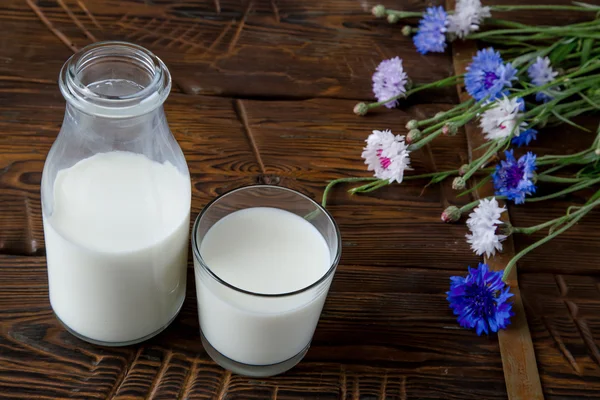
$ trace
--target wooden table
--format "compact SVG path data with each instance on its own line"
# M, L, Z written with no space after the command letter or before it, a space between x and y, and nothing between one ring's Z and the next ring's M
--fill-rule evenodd
M185 153L193 178L193 218L210 199L233 188L261 182L291 187L319 200L327 180L349 176L369 176L360 157L365 138L375 128L405 134L408 119L429 117L459 101L455 88L419 94L392 110L382 109L362 118L351 114L356 101L371 99L370 76L380 60L399 55L416 84L449 76L473 46L455 47L454 53L420 56L399 29L369 15L373 0L170 1L68 0L2 0L0 10L0 398L15 399L176 399L507 399L530 399L540 381L546 399L600 399L600 293L599 266L600 212L593 212L567 233L519 262L519 287L532 341L521 349L512 345L510 332L499 347L498 335L480 337L458 326L445 299L450 277L479 262L464 240L465 224L443 225L439 213L449 204L463 204L471 199L456 197L448 182L422 190L424 182L410 181L367 195L348 197L345 185L335 189L328 204L343 234L343 256L310 351L303 362L287 374L270 379L252 379L230 374L211 362L200 343L193 279L181 314L165 332L143 344L124 348L98 347L78 340L63 329L52 314L48 296L39 188L43 163L61 125L65 104L56 84L59 69L73 51L97 40L127 40L148 47L167 62L175 85L165 105L171 128ZM455 168L467 161L474 133L440 138L412 157L416 173ZM531 225L562 214L568 205L584 201L581 193L557 201L530 206L510 206L510 220L517 226ZM533 149L542 152L574 151L588 143L591 136L564 127L542 131ZM582 15L567 13L519 13L510 17L526 22L564 23L582 19ZM428 1L386 1L385 6L409 10L422 10ZM521 368L523 360L507 358L506 351L532 355L528 360L539 375ZM537 238L517 237L514 244L518 252ZM597 117L581 121L595 129Z

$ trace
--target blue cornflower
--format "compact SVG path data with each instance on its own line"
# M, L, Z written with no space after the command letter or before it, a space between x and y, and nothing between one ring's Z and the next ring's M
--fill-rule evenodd
M419 23L418 32L413 38L413 41L419 53L424 54L431 52L444 52L446 45L446 39L445 32L447 31L448 19L447 14L442 6L436 7L428 7Z
M506 87L512 87L511 81L516 79L517 70L513 67L511 63L505 63L498 52L491 48L492 47L478 51L472 62L467 68L464 80L467 91L477 102L485 98L491 101L495 100L503 95L507 94Z
M447 299L460 325L465 328L476 329L477 336L483 333L496 332L500 329L505 329L510 323L510 319L514 314L512 310L512 303L507 301L513 295L508 287L502 280L502 272L490 271L487 264L480 263L478 268L474 269L470 268L467 277L457 276L450 277L450 291L447 292Z
M496 195L505 196L510 200L514 200L515 204L522 204L525 200L525 196L532 194L536 191L535 185L532 181L536 167L536 156L530 152L516 160L513 154L513 150L505 151L506 160L501 162L496 166L496 170L492 175Z
M553 70L548 57L540 58L542 57L537 57L536 61L528 68L528 75L532 82L536 86L543 86L553 81L559 73ZM558 91L559 87L553 87L537 93L536 96L536 101L545 103L553 98L549 93L551 90Z
M514 136L511 141L511 143L518 146L519 147L527 145L532 141L536 139L538 131L532 128L529 128L520 133L519 136Z

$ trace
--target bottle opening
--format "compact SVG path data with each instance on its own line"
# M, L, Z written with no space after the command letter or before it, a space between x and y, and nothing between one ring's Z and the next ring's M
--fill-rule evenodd
M61 91L68 102L86 113L107 117L125 117L138 115L148 112L162 104L170 92L171 80L168 70L162 61L152 53L143 47L124 42L100 42L86 47L71 57L62 68L59 82Z

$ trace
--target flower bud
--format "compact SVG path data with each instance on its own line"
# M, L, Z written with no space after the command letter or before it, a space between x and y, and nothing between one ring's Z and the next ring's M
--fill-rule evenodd
M377 5L372 8L372 14L377 18L383 18L386 14L386 10L384 6L382 5Z
M600 156L600 148L598 148L595 150L595 154L599 156Z
M413 120L408 121L408 123L406 125L406 129L410 130L419 128L418 127L418 121L413 119Z
M388 23L392 24L396 24L400 19L398 15L394 14L388 14L387 19Z
M450 206L445 209L441 215L441 220L444 222L449 223L456 222L460 219L461 215L461 212L459 208L455 206Z
M463 164L459 169L458 173L459 173L460 176L464 176L468 171L469 169L469 165L467 164Z
M444 117L445 113L446 112L441 111L437 113L436 113L434 117L435 120L438 120Z
M412 33L412 27L408 25L404 25L401 31L404 36L410 36Z
M442 129L442 131L443 135L448 136L454 136L457 132L458 128L456 124L452 123L447 123Z
M461 177L457 177L453 180L452 184L452 188L455 190L464 190L466 186L466 181Z
M356 104L353 110L353 112L357 115L361 116L366 114L367 113L369 108L368 107L366 103L362 102L357 104Z
M408 133L406 137L406 143L411 144L416 142L420 140L422 136L422 134L420 130L416 129L411 129Z
M413 88L413 83L412 79L409 78L411 77L407 77L406 79L405 90L407 91Z

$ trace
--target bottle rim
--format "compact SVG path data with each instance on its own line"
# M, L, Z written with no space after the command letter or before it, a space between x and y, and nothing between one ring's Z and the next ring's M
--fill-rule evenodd
M110 118L123 118L141 115L149 112L162 105L169 94L172 85L170 73L162 60L144 47L131 43L119 41L104 41L88 45L69 58L62 68L59 77L59 87L66 101L78 109L88 114ZM107 59L130 63L151 76L151 80L138 91L122 95L110 95L95 91L82 81L81 76L84 71L100 61L106 62Z

